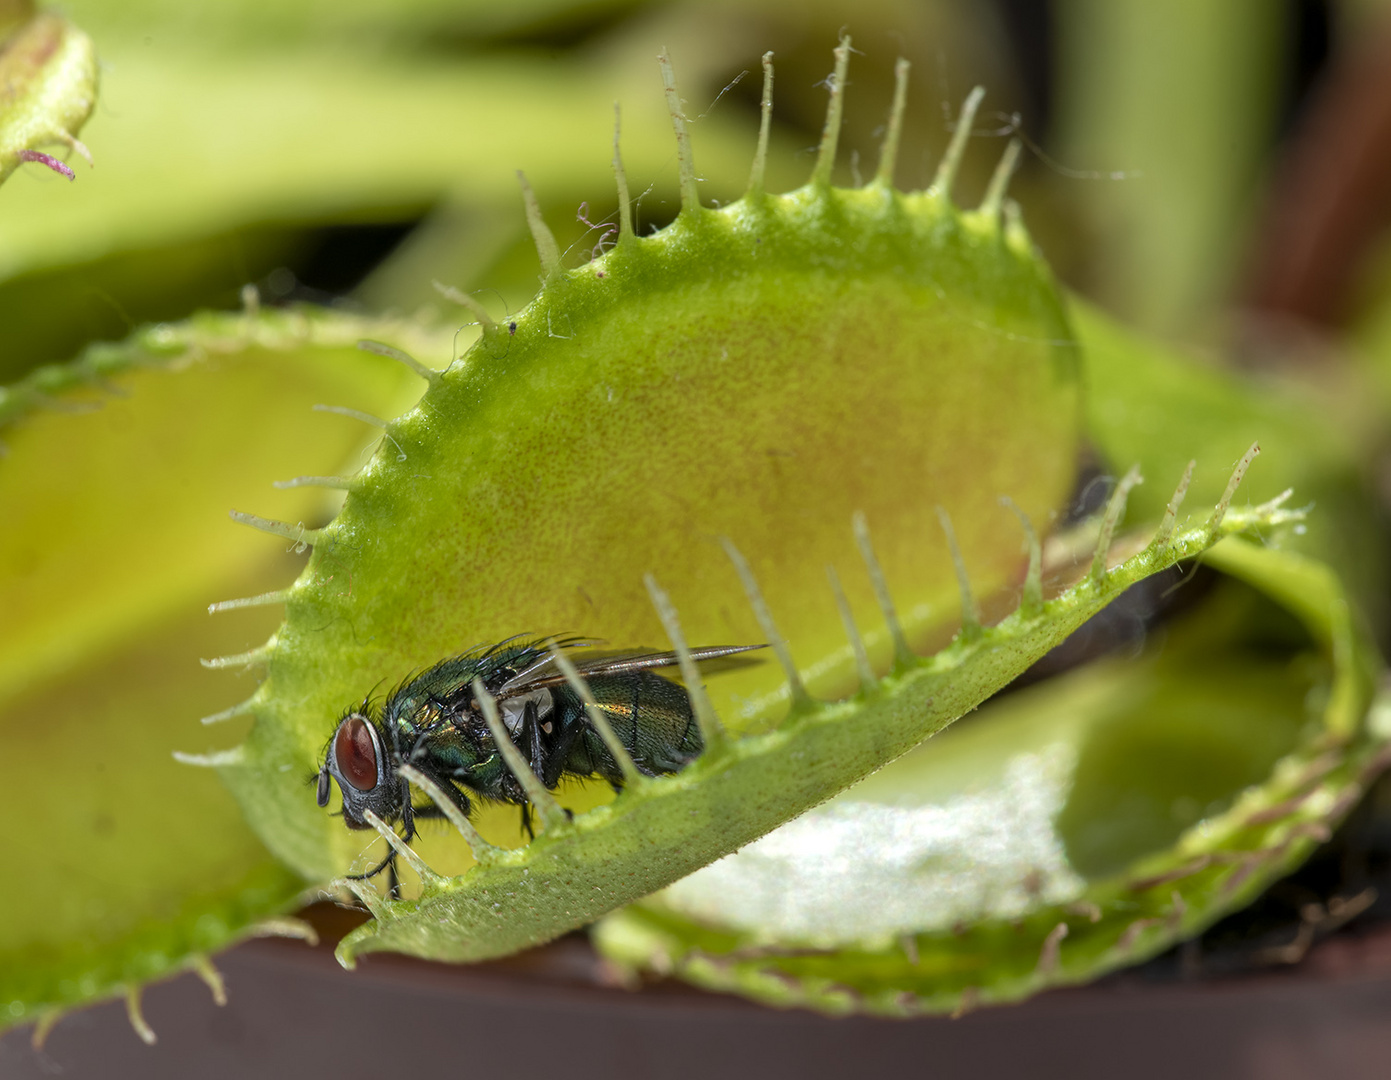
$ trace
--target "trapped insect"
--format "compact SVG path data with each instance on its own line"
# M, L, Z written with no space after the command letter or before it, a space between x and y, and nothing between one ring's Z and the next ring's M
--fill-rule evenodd
M398 767L408 763L430 779L467 815L472 797L520 805L524 828L531 833L530 807L523 788L504 763L471 687L476 678L496 700L501 722L546 788L555 788L564 776L601 777L619 791L624 775L588 718L581 698L565 680L545 642L511 639L445 660L393 690L378 709L369 699L345 713L328 743L317 779L317 802L328 806L331 777L342 791L344 823L351 829L369 829L364 812L371 810L387 823L401 822L405 842L416 834L415 819L443 817L435 804L416 805ZM576 658L575 667L639 770L649 776L676 772L698 756L704 746L686 689L651 670L677 664L676 653L626 653ZM691 649L694 661L707 661L761 648L756 645ZM396 888L394 853L361 877L371 877L389 867L392 893ZM558 643L564 649L587 643L573 639Z

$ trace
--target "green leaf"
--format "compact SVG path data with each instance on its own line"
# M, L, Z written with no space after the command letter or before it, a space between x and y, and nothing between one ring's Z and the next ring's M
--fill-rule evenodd
M654 898L609 917L596 929L596 942L611 960L776 1004L897 1015L968 1010L978 1004L1014 1001L1048 987L1088 981L1196 934L1294 868L1328 835L1388 762L1386 705L1369 713L1379 662L1367 638L1353 628L1346 596L1327 566L1288 552L1230 539L1207 552L1203 561L1259 590L1227 583L1138 661L1108 660L1004 699L835 800Z
M226 517L229 506L268 503L294 521L331 515L335 501L313 486L272 492L286 456L319 473L332 473L380 433L357 420L310 411L320 401L356 407L403 407L416 393L407 369L354 348L357 337L388 335L419 347L446 348L449 339L390 321L288 311L213 317L148 329L124 344L95 347L72 365L42 369L18 386L0 390L0 499L6 522L0 545L0 731L11 768L2 801L11 822L6 856L22 866L0 910L0 1023L55 1019L61 1011L194 966L294 903L306 883L268 855L213 772L176 762L170 752L225 749L239 732L222 729L210 738L197 718L218 712L239 686L235 673L201 671L198 660L245 648L274 625L274 609L209 618L208 603L271 590L297 566L285 540L255 544Z

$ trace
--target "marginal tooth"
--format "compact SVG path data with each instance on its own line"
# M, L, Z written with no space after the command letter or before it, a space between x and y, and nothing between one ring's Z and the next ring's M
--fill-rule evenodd
M1029 562L1021 598L1020 613L1026 617L1031 617L1039 613L1043 606L1041 546L1036 532L1028 516L1006 495L1000 500L1016 514L1025 532L1029 555Z
M332 884L347 888L372 915L376 919L380 921L387 915L387 906L375 889L362 880L354 878L343 878Z
M1196 464L1196 460L1190 460L1171 498L1167 504L1159 527L1153 540L1151 546L1157 549L1166 546L1172 539L1176 528L1177 516L1189 488Z
M755 200L762 195L763 191L773 104L773 51L763 53L762 62L764 76L761 103L760 128L756 153L751 172L746 198Z
M961 636L963 640L969 641L979 637L982 629L980 612L971 589L969 579L957 539L949 515L940 505L936 511L947 542L957 578L962 602L961 611Z
M231 720L251 713L254 707L252 701L248 699L220 712L203 717L200 722L205 725L211 725Z
M371 809L365 809L363 818L382 836L397 855L405 859L421 880L422 884L428 887L442 882L446 879L437 873L389 826Z
M429 778L409 764L402 764L398 770L402 777L425 793L460 833L468 844L477 862L481 864L491 860L502 850L484 840L472 823L453 800Z
M1253 443L1236 465L1222 496L1207 525L1207 530L1210 536L1215 536L1220 528L1235 493L1253 460L1261 451L1258 443Z
M352 478L344 477L304 475L283 481L273 481L272 486L277 489L283 490L304 487L319 487L338 490L348 490L352 484Z
M253 596L218 602L209 605L209 615L237 609L274 605L286 602L290 594L290 589L281 589Z
M904 633L881 567L873 547L864 512L856 511L852 518L853 532L893 644L896 668L904 668L916 662L917 658L911 649Z
M315 544L322 535L322 531L308 528L301 522L295 525L232 509L228 514L234 521L293 542L294 550L298 553Z
M706 755L725 745L727 736L700 679L697 666L691 655L680 626L678 615L668 596L659 586L651 573L643 577L649 594L660 620L678 658L679 666L702 736Z
M833 566L827 565L826 572L844 627L855 657L857 669L860 678L862 691L867 692L873 689L878 681L870 663L866 647L855 623L853 615L837 574Z
M432 284L436 291L445 298L465 308L476 317L485 334L498 330L497 324L478 300L469 294L435 279Z
M852 39L847 35L841 37L838 47L834 50L835 68L829 82L830 94L825 122L817 160L811 179L811 183L825 186L830 184L832 173L834 167L839 135L843 117L844 91Z
M682 213L693 213L701 209L697 187L691 142L669 54L663 49L658 58L664 89L664 93L677 144L678 162L682 208Z
M227 998L225 982L221 974L206 955L198 954L192 959L192 968L194 972L208 987L217 1006L226 1006Z
M1069 928L1065 922L1059 922L1047 935L1042 946L1036 968L1038 974L1046 976L1053 974L1059 966L1060 960L1061 943L1068 936Z
M893 188L893 177L899 148L908 84L908 77L911 65L907 59L900 57L895 64L895 89L875 182L885 188Z
M200 664L206 669L218 669L239 667L246 668L265 662L269 659L272 650L269 644L264 645L240 654L208 659L200 659Z
M971 136L976 114L985 93L984 87L978 85L970 93L963 104L957 124L933 182L930 190L949 200L956 179L968 140Z
M154 1045L157 1041L157 1036L144 1017L141 1006L141 989L134 986L127 989L125 996L128 1020L139 1038L148 1045Z
M793 661L786 639L780 633L748 563L732 542L726 537L722 537L721 542L737 573L760 627L782 666L789 688L793 711L814 704Z
M532 770L502 724L495 701L480 679L474 679L472 688L493 739L507 766L522 787L528 800L538 813L544 828L548 830L562 827L569 822L569 817Z
M40 1014L37 1020L31 1038L31 1047L36 1052L42 1052L48 1037L59 1021L65 1014L57 1009Z
M245 764L245 745L239 745L230 749L206 754L194 754L178 751L172 752L172 757L181 764L198 767L217 768Z
M424 364L402 350L374 340L364 339L357 342L357 347L363 351L397 360L415 374L431 385L438 383L443 373Z
M553 234L545 223L536 195L523 172L518 170L517 175L522 191L527 222L535 243L544 278L548 281L560 271L560 255L558 246Z
M276 916L260 920L251 927L251 934L260 937L277 937L304 941L311 946L316 946L319 942L318 932L310 923L292 916Z
M389 422L381 418L363 411L343 406L336 406L325 404L314 404L311 409L316 412L329 413L355 419L370 425L384 430L389 427Z
M1009 183L1018 165L1022 144L1016 137L1010 141L997 166L977 212L985 219L998 223L1002 206Z
M619 103L615 101L614 108L615 115L612 165L617 189L620 219L619 238L620 244L634 236L631 201L626 174L621 155L620 135L621 131L621 111Z
M1118 484L1109 501L1102 524L1089 575L1091 582L1099 584L1105 579L1107 572L1107 561L1114 532L1123 516L1129 493L1134 487L1143 482L1138 465L1133 465Z
M342 406L335 406L324 404L316 404L311 408L316 412L329 413L354 419L385 431L385 436L396 448L398 462L403 462L407 460L407 456L397 440L391 435L389 422L366 412Z

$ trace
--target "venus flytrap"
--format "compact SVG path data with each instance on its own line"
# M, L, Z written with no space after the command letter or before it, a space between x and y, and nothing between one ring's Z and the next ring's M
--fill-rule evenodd
M381 948L454 961L496 956L549 939L681 877L824 800L981 704L1131 583L1203 552L1227 534L1297 520L1279 501L1239 514L1227 509L1248 455L1206 524L1176 533L1171 521L1142 553L1110 567L1110 541L1138 472L1127 475L1106 513L1090 570L1072 589L1045 602L1037 539L1032 540L1020 612L987 626L975 598L993 599L1019 574L1017 534L1006 531L997 496L1009 494L1023 522L1045 521L1070 487L1077 434L1077 359L1057 298L1004 194L1018 149L1007 151L978 211L958 212L948 194L980 94L972 94L933 188L905 196L888 183L906 86L903 66L879 174L860 190L830 186L850 44L839 47L821 148L808 186L781 197L763 191L759 152L745 199L715 211L700 205L689 133L669 61L660 64L677 143L683 211L666 231L639 239L621 211L617 246L585 266L565 271L528 186L523 199L542 263L543 289L530 307L505 324L493 324L460 363L433 373L418 409L385 426L391 443L351 482L342 514L316 534L309 569L286 594L287 621L274 640L245 660L265 667L267 679L245 708L257 721L239 759L219 767L267 844L309 877L375 865L358 840L316 809L294 777L316 770L334 717L367 688L475 644L526 632L582 632L621 646L666 637L680 656L689 641L769 641L781 663L710 679L711 707L692 668L685 675L705 732L706 752L677 776L647 779L571 820L537 791L549 827L522 848L496 848L477 835L505 835L486 811L464 832L473 859L439 839L383 837L421 872L418 893L399 900L343 878L376 917L339 946L343 962ZM956 592L963 630L948 650L917 657ZM845 576L835 566L859 551L870 573ZM806 585L829 565L835 587L827 594ZM614 154L618 189L627 191L621 156ZM519 782L536 786L528 768L514 762Z
M568 269L526 184L523 205L545 277L535 301L516 316L492 318L468 295L440 287L479 319L478 341L460 358L419 326L255 310L146 331L121 360L42 371L0 398L0 421L47 419L50 400L129 369L132 358L198 369L199 357L325 356L355 336L425 395L403 415L399 385L354 395L353 380L310 382L351 394L314 402L346 431L381 440L367 463L308 439L275 451L282 493L306 499L277 515L229 493L219 510L269 535L264 550L313 547L294 584L256 578L245 593L218 592L221 626L283 604L285 621L265 645L203 654L209 668L265 677L246 701L202 709L212 749L179 760L219 771L279 868L251 841L218 872L256 866L266 877L251 889L168 865L173 896L197 895L158 941L133 935L87 955L29 964L31 984L0 987L15 1019L44 1018L98 997L125 992L140 1031L139 986L176 970L199 970L216 990L206 953L273 921L300 882L320 885L375 865L381 856L316 805L311 784L338 716L376 687L473 645L522 633L594 635L613 645L768 642L775 661L687 682L700 713L708 751L677 776L631 781L613 802L588 789L536 795L541 835L519 848L512 807L463 817L426 775L403 763L399 773L455 827L405 844L381 819L366 819L415 876L404 900L357 880L343 882L377 918L341 943L342 961L383 948L456 961L497 955L556 936L672 882L816 805L975 708L1133 582L1204 552L1215 559L1233 535L1296 521L1280 503L1227 509L1239 474L1207 523L1180 527L1175 506L1145 550L1110 566L1125 493L1118 491L1078 581L1062 593L1045 575L1038 536L1070 496L1084 423L1078 351L1065 309L1006 192L1019 151L1008 148L978 210L958 210L950 193L983 92L972 92L931 187L902 193L891 182L909 83L901 61L878 170L863 188L833 186L850 43L838 50L826 123L810 182L787 195L764 190L773 70L765 55L763 113L747 195L720 210L701 205L691 140L670 62L660 68L677 140L682 211L669 228L638 237L616 137L612 162L620 200L616 246L583 266ZM626 964L660 967L762 996L767 978L813 1005L879 1008L882 1001L1004 999L1142 952L1217 909L1149 888L1139 915L1108 939L1104 963L1078 960L1079 928L1055 919L1026 936L1033 981L1018 979L985 921L977 960L999 973L969 986L837 988L858 978L854 951L830 949L817 973L734 968L703 940L693 954L679 915L654 932L646 907L609 921L600 940ZM1298 858L1312 832L1284 840L1241 880L1255 881ZM1367 697L1361 684L1339 693L1347 731L1356 730ZM307 508L315 488L342 493L342 509L326 523ZM218 908L217 934L197 936L202 903ZM1294 799L1311 790L1308 769L1283 780ZM1222 878L1223 904L1253 888ZM1202 462L1210 486L1225 452ZM961 634L936 649L960 612ZM244 836L220 817L211 832ZM1019 610L999 620L1017 587ZM184 770L191 790L208 773Z

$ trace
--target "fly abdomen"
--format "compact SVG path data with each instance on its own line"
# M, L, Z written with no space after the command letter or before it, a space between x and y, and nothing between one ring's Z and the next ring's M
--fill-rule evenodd
M684 687L647 670L612 676L590 676L588 684L597 704L603 709L617 738L625 745L640 770L652 775L667 774L680 770L702 751L703 745L689 698ZM584 725L584 737L577 739L566 762L566 771L584 775L598 774L618 783L622 778L621 770L606 749L600 736L589 726L581 708L578 721Z

